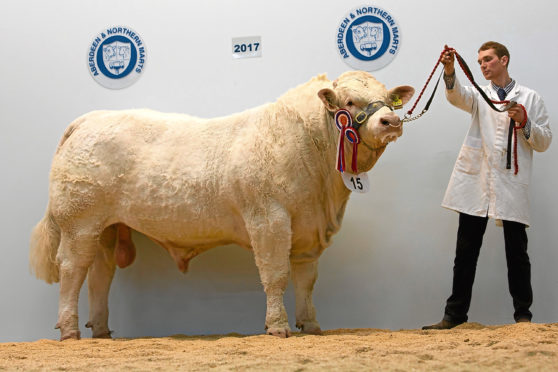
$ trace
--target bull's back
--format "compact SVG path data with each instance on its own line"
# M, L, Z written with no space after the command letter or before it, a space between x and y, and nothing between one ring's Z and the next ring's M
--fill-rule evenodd
M117 222L123 222L136 229L152 236L170 236L178 231L182 234L192 236L192 231L199 236L217 234L219 239L227 239L225 232L238 229L238 211L231 196L235 191L228 187L223 191L223 176L231 143L242 133L235 121L243 121L237 117L207 120L179 114L168 114L147 110L131 110L127 111L97 111L84 115L70 125L54 158L51 173L51 208L59 220L94 216L106 225ZM217 226L220 231L206 231L209 225ZM146 232L146 226L153 230Z

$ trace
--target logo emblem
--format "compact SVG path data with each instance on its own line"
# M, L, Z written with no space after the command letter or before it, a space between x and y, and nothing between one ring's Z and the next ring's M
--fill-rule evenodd
M133 84L142 75L146 60L146 51L144 43L140 36L133 30L127 27L119 26L115 26L102 31L95 37L90 45L87 59L90 72L95 81L106 88L115 89L120 89L125 88Z
M382 68L391 62L395 57L399 49L401 41L400 28L392 15L383 9L373 6L362 6L353 9L346 14L338 25L336 32L336 39L337 51L344 62L353 68L361 70L374 71Z
M367 57L371 57L372 55L377 53L379 49L379 45L381 45L383 40L382 31L383 25L379 23L374 23L367 21L360 25L355 25L351 26L351 30L353 38L353 42L358 52Z
M126 67L128 67L130 61L131 49L132 48L131 43L125 43L116 41L114 42L103 46L103 57L104 67L109 69L113 74L118 75L125 71Z

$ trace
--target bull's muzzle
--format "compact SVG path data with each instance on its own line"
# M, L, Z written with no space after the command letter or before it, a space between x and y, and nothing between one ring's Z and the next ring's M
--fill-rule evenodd
M380 118L380 123L385 126L400 127L402 122L401 122L400 118L396 115L392 114L393 115L385 115Z

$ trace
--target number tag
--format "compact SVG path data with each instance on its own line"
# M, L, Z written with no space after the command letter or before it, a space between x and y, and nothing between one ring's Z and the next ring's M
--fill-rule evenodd
M370 190L369 184L368 173L363 173L356 175L347 172L343 172L342 177L345 185L349 190L360 193L366 193Z

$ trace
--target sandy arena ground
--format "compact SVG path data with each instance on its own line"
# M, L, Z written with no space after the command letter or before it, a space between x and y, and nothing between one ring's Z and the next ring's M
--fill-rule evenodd
M500 326L485 326L478 323L466 323L451 330L439 331L406 330L394 331L374 329L340 329L326 331L323 336L304 335L297 333L287 339L280 339L272 336L258 335L247 336L235 334L212 336L193 336L177 335L161 338L116 339L112 340L96 339L69 340L62 342L51 340L16 343L0 343L0 370L51 371L136 370L243 371L253 370L266 371L340 370L347 371L370 370L394 371L429 370L458 371L484 370L543 371L558 370L558 323L549 324L525 323Z

